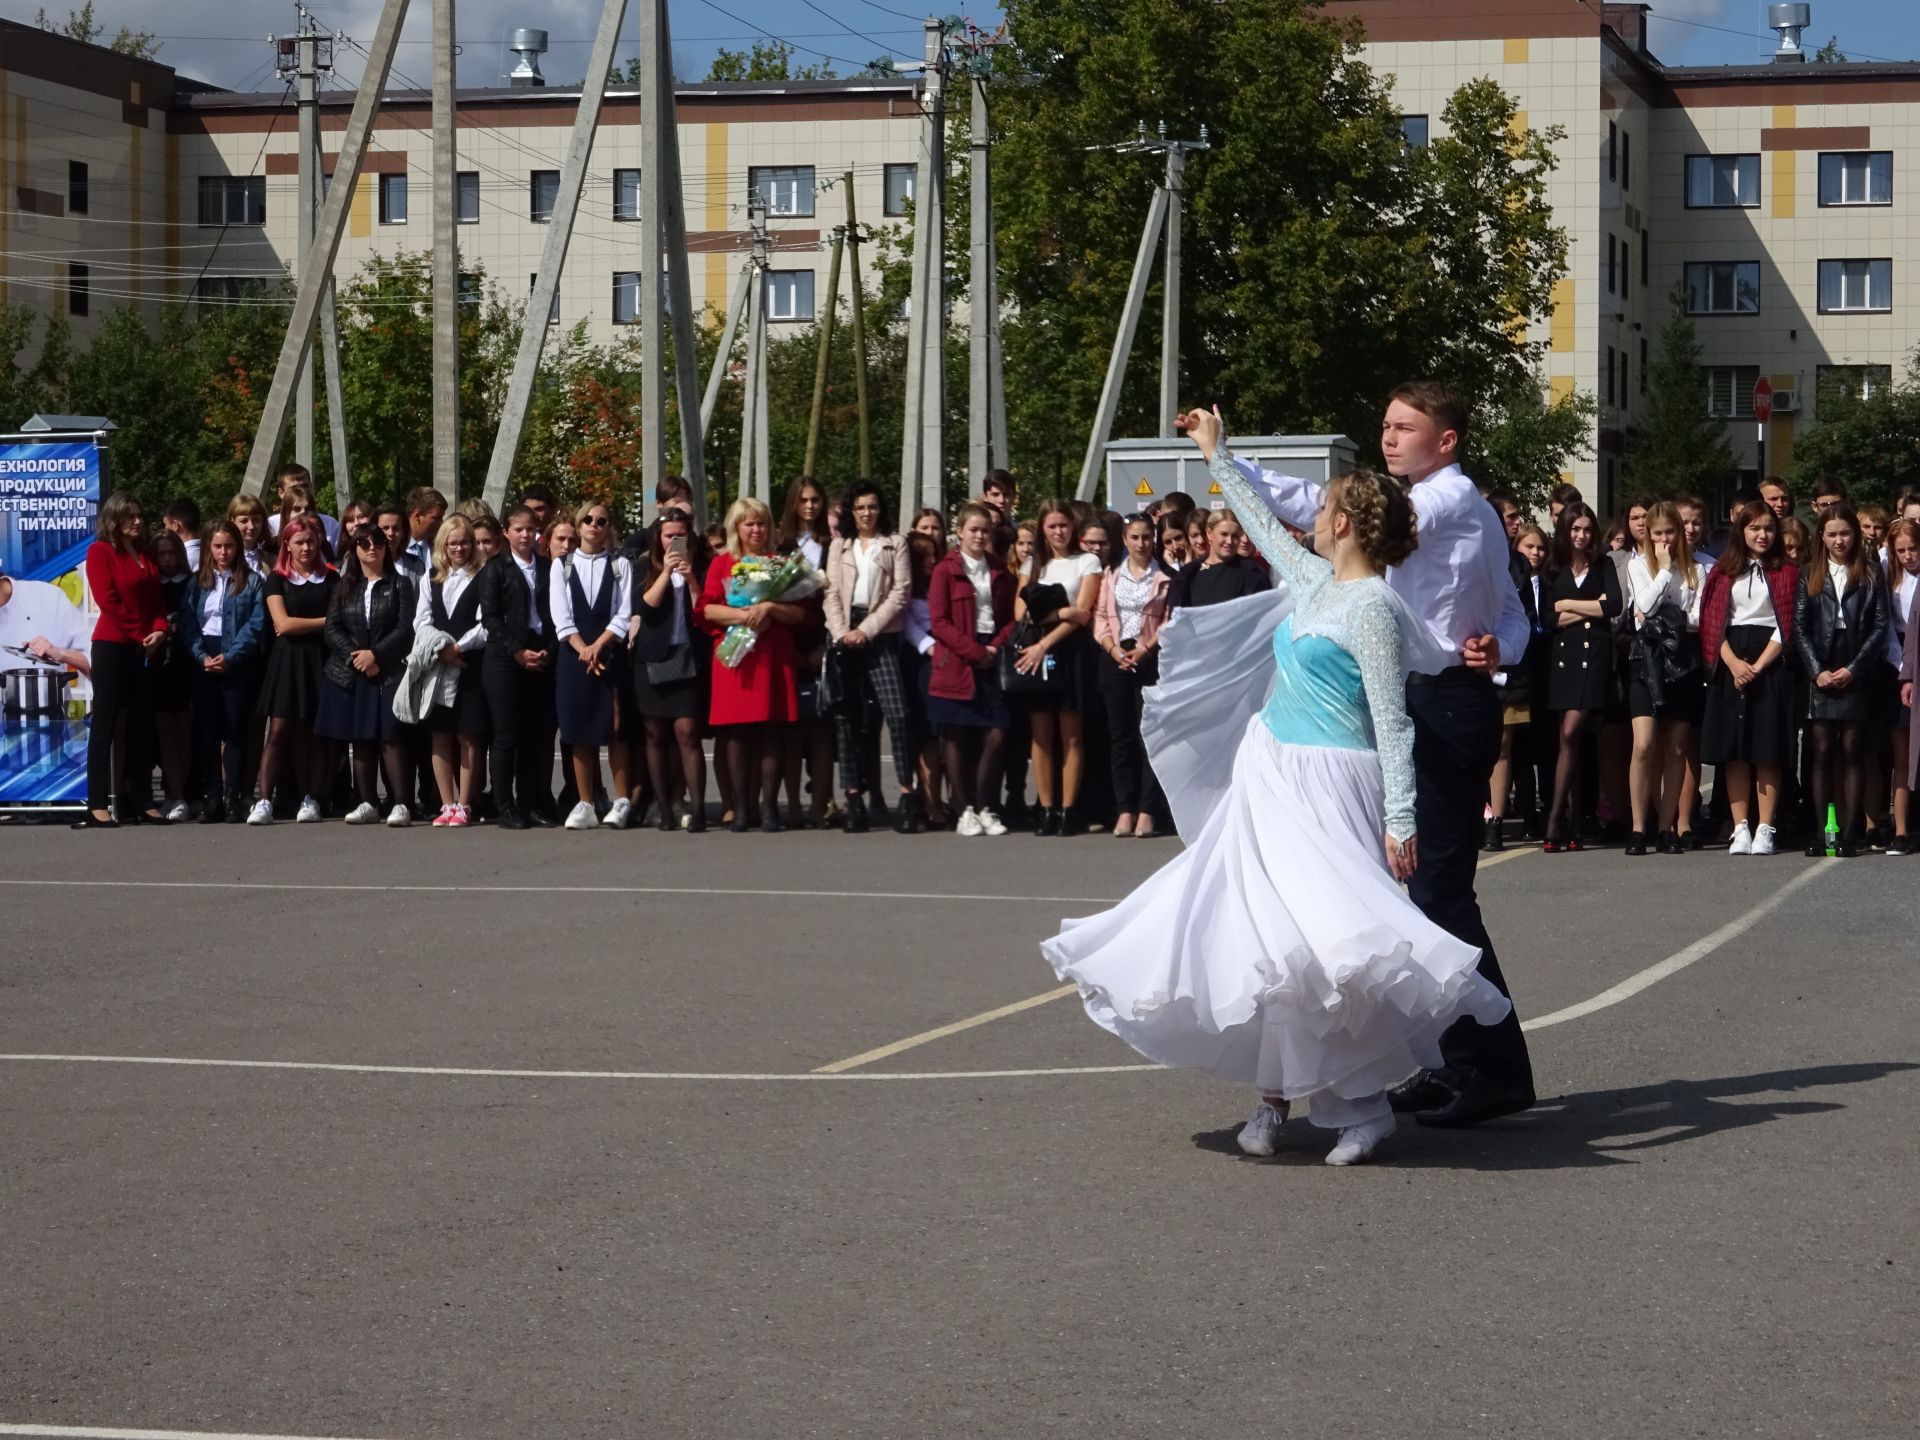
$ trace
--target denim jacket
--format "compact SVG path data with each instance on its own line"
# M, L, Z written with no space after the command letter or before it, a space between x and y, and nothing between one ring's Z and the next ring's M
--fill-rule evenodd
M222 632L220 653L224 654L228 669L242 667L260 659L262 635L266 618L263 582L249 569L243 566L239 568L245 583L229 586L222 605ZM175 617L174 634L185 643L196 661L204 661L209 655L202 632L201 603L204 593L197 582L189 587L186 602Z

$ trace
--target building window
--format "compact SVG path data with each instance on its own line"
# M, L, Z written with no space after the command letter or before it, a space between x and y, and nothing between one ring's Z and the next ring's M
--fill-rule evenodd
M460 306L477 310L482 303L484 290L482 277L477 272L463 272L458 273L457 294L457 302Z
M1647 389L1647 376L1649 361L1649 340L1643 336L1639 342L1639 389L1641 394L1645 396Z
M1606 370L1604 386L1605 403L1609 406L1616 404L1615 378L1616 374L1616 352L1614 347L1608 346L1606 350Z
M1609 294L1617 293L1618 244L1615 236L1609 234L1607 238L1606 286Z
M884 167L884 185L883 214L888 217L901 217L906 215L909 207L914 198L917 180L917 167L912 164L889 164Z
M1629 408L1629 397L1630 393L1629 380L1630 369L1628 352L1623 348L1618 355L1619 368L1618 401L1620 409L1624 412Z
M1650 283L1649 276L1649 267L1650 241L1648 229L1642 228L1640 232L1641 245L1640 258L1640 280L1644 288Z
M457 224L477 224L480 216L480 194L479 173L475 171L456 172L455 207Z
M1631 175L1631 133L1621 132L1621 186L1624 191L1630 189Z
M1733 366L1729 367L1710 367L1707 372L1708 384L1708 415L1716 418L1753 419L1753 391L1760 374L1757 366Z
M1892 309L1890 259L1820 260L1818 271L1818 309L1820 313L1886 312Z
M777 321L805 321L814 318L814 272L810 270L767 271L766 296L769 320Z
M1892 152L1840 152L1819 154L1818 203L1820 207L1841 206L1883 206L1892 204Z
M1696 262L1685 265L1687 312L1691 315L1739 315L1760 313L1760 267L1758 262Z
M554 325L558 323L560 318L559 294L556 286L550 303L547 319L548 325ZM538 278L537 272L529 275L529 287L530 295L537 284Z
M265 224L265 178L260 177L200 176L198 184L198 224L203 227L240 225L257 226Z
M1620 293L1623 299L1631 297L1631 248L1629 240L1622 238L1620 244Z
M1822 411L1831 404L1840 406L1869 399L1888 388L1892 382L1891 365L1821 365L1816 367L1815 404Z
M1617 122L1610 120L1608 128L1608 162L1609 180L1619 180L1619 134Z
M1427 148L1430 136L1429 117L1424 114L1407 114L1400 117L1400 128L1403 141L1409 148Z
M1757 153L1730 155L1691 155L1686 158L1686 205L1691 208L1757 207L1760 195L1760 158Z
M640 205L640 183L641 171L637 169L616 169L613 173L613 218L617 221L637 221L641 218Z
M262 288L259 282L231 276L203 276L196 281L193 296L196 303L206 305L223 305L260 294Z
M814 215L815 169L811 166L781 166L777 167L750 167L748 181L749 195L758 195L770 215L778 217L810 217Z
M641 319L640 290L640 276L638 272L616 272L613 276L613 319L616 324L638 324Z
M378 176L378 198L379 222L384 225L399 225L407 223L408 201L408 177L404 174L383 174Z
M67 200L69 213L86 215L89 210L89 177L87 164L79 161L68 161L68 191Z
M530 192L529 218L534 223L549 223L557 200L560 172L556 170L536 170L530 172L529 188Z
M89 314L90 300L90 267L84 264L69 263L67 267L68 277L68 310L70 315L83 318Z

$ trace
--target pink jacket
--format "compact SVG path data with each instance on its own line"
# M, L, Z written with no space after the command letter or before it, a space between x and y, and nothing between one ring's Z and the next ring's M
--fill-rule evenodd
M1156 559L1151 569L1152 591L1144 613L1138 640L1142 646L1150 644L1167 617L1171 576ZM1115 583L1117 568L1103 573L1095 614L1094 631L1096 642L1103 648L1118 641L1120 632Z

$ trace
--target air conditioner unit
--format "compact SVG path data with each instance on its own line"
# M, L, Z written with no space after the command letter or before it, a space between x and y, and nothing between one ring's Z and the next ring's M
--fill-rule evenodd
M1772 398L1772 409L1774 414L1794 414L1800 410L1800 397L1797 389L1775 389Z

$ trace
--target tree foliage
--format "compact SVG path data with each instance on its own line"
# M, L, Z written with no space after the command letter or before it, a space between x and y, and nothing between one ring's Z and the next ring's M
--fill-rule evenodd
M1788 479L1797 493L1810 496L1816 483L1826 478L1844 481L1855 503L1890 504L1904 493L1920 492L1920 354L1911 357L1906 375L1867 394L1837 386L1823 390L1816 399L1818 422L1798 437Z
M1229 7L1148 0L1015 0L1005 7L1013 42L995 56L1003 80L995 87L995 206L1003 284L1018 313L1005 327L1013 453L1031 470L1049 454L1078 468L1161 158L1098 148L1131 137L1141 116L1189 140L1208 126L1212 149L1191 156L1186 169L1182 305L1183 401L1218 401L1241 433L1343 431L1372 448L1383 393L1413 374L1436 375L1456 383L1490 415L1526 405L1544 349L1527 328L1549 314L1553 283L1565 273L1567 244L1545 197L1559 130L1521 131L1512 100L1493 81L1472 81L1449 100L1431 147L1408 148L1390 85L1358 60L1359 27L1325 18L1306 0L1239 0ZM1158 378L1149 351L1161 300L1155 279L1123 395L1118 434L1146 432L1155 409Z
M1510 492L1529 514L1545 515L1548 496L1569 459L1590 457L1598 406L1591 395L1580 391L1549 400L1543 379L1532 377L1516 385L1497 403L1479 407L1469 433L1465 468L1482 488Z
M717 51L706 78L710 81L768 81L829 79L836 76L831 64L793 66L795 46L777 39L755 40L748 51L738 51L722 48Z
M1708 380L1694 324L1687 314L1685 290L1677 286L1670 298L1669 315L1646 372L1647 396L1627 437L1624 461L1626 478L1635 490L1646 493L1687 494L1710 498L1722 494L1732 486L1737 468L1721 421L1709 415Z
M85 0L80 10L70 12L64 21L53 20L43 7L36 12L36 23L41 29L89 44L100 44L106 27L95 19L93 0ZM123 25L106 45L110 50L138 59L155 59L162 45L151 32L137 31Z

